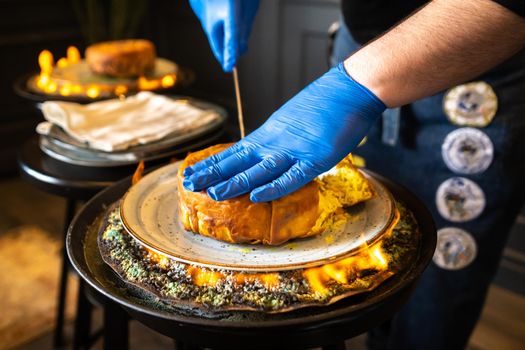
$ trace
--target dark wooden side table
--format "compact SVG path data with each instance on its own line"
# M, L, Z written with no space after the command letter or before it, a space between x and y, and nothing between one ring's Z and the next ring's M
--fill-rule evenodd
M344 340L353 337L379 325L393 316L408 299L417 281L432 258L436 242L436 230L430 213L419 200L406 189L376 174L378 180L387 186L396 198L406 204L417 219L421 236L418 255L405 269L399 271L372 291L344 299L331 305L307 308L276 315L265 315L260 313L240 312L214 313L212 309L206 311L169 309L163 307L155 297L150 298L122 280L103 260L97 243L99 231L91 225L106 212L107 208L120 199L130 186L131 177L124 179L97 194L77 214L67 233L66 244L70 261L84 281L101 294L113 301L133 319L162 334L176 340L176 350L232 349L309 349L320 346L324 350L341 350L345 348ZM110 349L127 349L127 334L119 322L114 328Z
M112 167L90 167L74 165L52 158L40 150L38 137L34 137L23 144L19 152L18 163L22 178L43 191L60 196L66 199L66 208L64 222L64 237L75 214L76 208L79 202L88 200L101 190L130 175L135 171L137 165ZM84 282L80 280L74 331L74 349L87 348L91 342L90 331L92 304L87 300L86 291L90 292ZM56 325L53 341L53 348L60 348L64 346L63 332L65 300L69 268L69 261L65 248L62 248L62 255ZM125 326L115 320L116 315L127 315L119 307L108 299L100 296L103 300L105 312L104 316L105 324L114 324L119 323L121 328ZM232 138L226 133L218 138L214 138L210 143L229 142ZM184 158L189 148L182 152L173 154L169 157L178 158ZM200 149L210 145L198 142ZM168 160L156 160L151 166ZM101 334L109 333L105 328ZM100 298L95 297L100 303Z

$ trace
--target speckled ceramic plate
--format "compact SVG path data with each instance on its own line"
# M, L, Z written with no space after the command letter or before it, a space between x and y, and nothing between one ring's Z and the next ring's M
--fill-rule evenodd
M271 246L243 244L231 244L219 241L184 230L179 219L177 180L177 170L182 162L177 162L158 169L143 178L126 193L122 202L120 212L124 227L140 243L153 250L185 263L215 268L226 268L230 270L253 271L279 271L318 266L347 257L365 246L365 241L369 244L379 239L392 222L395 210L393 198L387 189L378 181L365 172L377 195L373 198L350 208L351 213L350 218L342 227L336 230L328 230L321 234L308 238L295 240L280 246Z

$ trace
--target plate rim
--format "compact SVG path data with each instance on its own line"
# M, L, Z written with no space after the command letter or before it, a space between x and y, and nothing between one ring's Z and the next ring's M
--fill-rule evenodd
M104 168L108 168L122 166L127 166L136 164L140 161L154 161L159 159L166 158L176 153L191 151L192 148L196 147L204 146L215 140L216 140L224 134L224 130L220 125L214 129L209 131L208 130L209 136L205 139L199 140L188 146L177 148L175 146L168 150L151 156L143 157L138 157L133 160L113 160L111 159L87 160L69 157L68 155L64 155L48 147L44 142L50 143L50 141L41 135L39 139L39 147L42 152L55 159L66 162L66 163L80 166ZM207 134L208 133L204 133L194 137L197 139Z
M166 97L173 101L185 101L190 105L203 110L211 110L217 113L219 118L207 124L204 124L185 133L175 132L168 134L162 138L145 144L136 144L124 149L119 149L112 151L106 151L98 149L90 148L88 142L77 140L72 136L68 135L66 131L61 127L52 123L51 129L57 131L44 135L39 135L56 145L74 152L79 151L83 153L93 153L96 157L113 156L124 156L138 152L143 154L150 153L154 153L167 148L171 148L219 128L224 125L229 118L228 113L224 107L216 103L184 95L159 95ZM70 138L79 144L85 145L79 146L62 137ZM56 133L64 133L64 136L53 134ZM153 151L147 149L154 147Z
M146 241L135 232L134 232L126 218L123 209L123 204L128 196L134 185L130 186L122 197L118 212L124 228L134 239L147 248L154 251L159 254L167 256L175 260L183 263L207 268L233 271L256 272L270 272L289 271L317 267L344 259L353 255L365 248L365 246L369 246L375 243L396 223L394 219L397 211L394 198L392 194L385 185L384 185L370 173L363 169L356 169L370 180L382 187L388 198L390 206L390 215L382 229L371 239L365 241L366 245L364 244L336 255L322 259L299 264L295 263L272 265L244 266L232 266L227 264L205 261L200 259L190 260L186 258L175 255ZM184 161L182 160L166 165L147 174L144 178L161 171L165 171L169 167L179 166ZM195 235L199 235L191 231L183 230ZM293 241L297 244L297 239Z

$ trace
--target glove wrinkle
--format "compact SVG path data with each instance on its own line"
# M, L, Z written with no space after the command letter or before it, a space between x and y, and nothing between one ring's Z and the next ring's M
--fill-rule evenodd
M223 36L223 54L222 67L225 72L232 72L234 66L239 56L238 48L239 46L239 33L236 29L235 22L234 24L235 17L229 16L223 22L225 26Z
M268 184L255 189L251 192L250 199L254 202L265 202L274 200L297 190L315 178L318 174L310 169L306 163L298 162L293 165L289 170L285 172L278 178Z
M257 157L250 157L246 151L242 151L239 153L235 153L216 163L193 174L187 178L193 185L193 191L198 191L214 185L222 181L232 177L256 164L259 160ZM185 185L184 180L182 185Z
M224 37L224 26L223 22L217 22L210 31L210 46L214 55L219 62L224 62L224 45L223 41L218 39Z
M215 200L223 200L236 197L249 192L253 188L264 184L275 179L283 172L290 168L291 162L287 157L278 155L265 158L257 164L243 172L239 173L230 179L220 183L212 187L208 188L208 194Z
M225 159L231 155L235 153L240 153L244 151L239 141L238 143L221 152L210 157L191 166L186 168L184 172L184 176L189 176L208 167Z
M249 37L256 12L259 4L259 0L190 0L190 5L196 15L199 19L207 37L214 55L225 72L231 72L236 65L240 55L246 52Z

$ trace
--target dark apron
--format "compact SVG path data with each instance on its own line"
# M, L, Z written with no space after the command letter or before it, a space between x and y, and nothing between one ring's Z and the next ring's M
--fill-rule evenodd
M422 199L432 213L442 237L433 263L428 267L409 302L389 323L369 334L369 346L374 349L464 349L481 312L488 288L496 272L511 227L523 203L525 183L525 53L522 52L490 72L474 80L484 82L491 86L497 96L498 106L494 119L487 126L466 130L450 121L443 109L444 92L415 102L396 111L389 111L378 121L369 134L366 144L356 150L355 154L364 158L368 168L401 183ZM446 140L448 136L466 137L471 133L477 135L479 130L484 134L481 144L493 147L492 159L481 158L480 163L471 165L487 169L474 174L459 173L446 164L443 154L443 147L454 157L460 156ZM359 47L343 24L335 38L332 60L333 64L342 61ZM470 202L463 215L453 211ZM468 239L461 241L464 236L454 234L465 231ZM448 215L448 208L454 214Z

